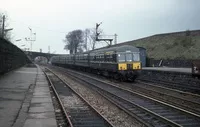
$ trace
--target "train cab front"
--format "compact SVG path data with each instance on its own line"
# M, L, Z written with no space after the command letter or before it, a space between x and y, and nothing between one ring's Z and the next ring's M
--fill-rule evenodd
M130 52L132 53L124 53L118 54L118 72L122 74L120 75L123 75L126 79L134 81L132 80L135 80L138 75L138 71L141 70L141 66L142 68L141 63L139 57L139 53L134 53Z

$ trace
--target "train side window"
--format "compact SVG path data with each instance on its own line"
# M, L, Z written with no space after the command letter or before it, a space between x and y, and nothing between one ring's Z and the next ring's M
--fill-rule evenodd
M113 62L113 58L112 54L109 54L109 62Z
M96 54L94 57L94 61L96 61Z
M90 55L90 61L93 61L93 57L94 56Z
M94 55L91 56L91 61L94 61Z
M113 62L116 62L117 58L116 60L116 54L112 54L113 60Z
M100 61L101 57L100 59L100 55L98 55L98 61Z
M111 55L107 54L105 56L105 61L108 62L110 61L110 56Z
M99 57L97 53L96 57L96 61L98 61Z
M105 56L104 61L107 62L107 55L105 53L104 58Z
M92 61L94 61L94 54L92 57Z
M109 62L109 57L106 53L106 62Z
M82 53L81 58L82 62L84 59L84 55Z

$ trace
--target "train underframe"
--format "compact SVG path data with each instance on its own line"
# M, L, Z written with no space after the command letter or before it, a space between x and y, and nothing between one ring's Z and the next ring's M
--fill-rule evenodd
M200 79L200 74L192 74L193 79L194 78L196 78Z
M133 82L138 76L139 75L139 71L137 69L136 71L130 70L115 71L111 70L103 70L95 68L86 67L74 65L68 64L52 64L54 65L66 68L75 69L73 70L78 70L86 72L93 73L104 76L110 78L117 80L124 81L129 81Z

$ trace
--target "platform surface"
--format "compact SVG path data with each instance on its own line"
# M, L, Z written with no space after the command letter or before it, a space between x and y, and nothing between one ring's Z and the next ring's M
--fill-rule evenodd
M0 76L0 127L53 127L57 127L56 123L54 109L51 98L49 89L48 84L44 75L40 68L34 67L28 68L30 67L23 67L8 73L2 76Z
M141 69L146 70L151 70L164 71L174 72L187 73L192 73L192 72L191 68L178 68L164 67L144 67Z

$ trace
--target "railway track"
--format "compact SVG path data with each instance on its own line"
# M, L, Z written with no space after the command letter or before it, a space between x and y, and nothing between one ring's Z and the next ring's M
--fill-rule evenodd
M117 84L115 85L120 86L126 89L130 89L129 90L138 92L159 100L164 102L169 103L178 107L197 114L200 115L200 97L199 95L190 93L177 90L164 87L155 85L149 83L141 82L137 82L135 83L127 83Z
M48 80L58 99L66 118L67 122L64 126L71 127L94 127L92 126L99 127L112 127L113 125L106 119L87 102L82 96L75 91L67 84L49 69L45 69L44 72L47 77ZM66 122L66 121L63 120L62 113L60 113L58 117L60 117L61 121Z
M154 85L154 84L141 81L137 81L134 83L121 82L114 80L111 81L106 79L107 82L120 87L143 94L164 102L169 104L174 105L178 107L194 113L200 115L200 95L182 91L165 87L158 85ZM104 77L88 73L85 74L98 78L100 78L101 80L105 80L105 78Z
M154 85L166 87L179 90L182 91L188 92L196 94L199 94L200 92L200 87L199 85L200 81L198 80L193 79L189 82L184 82L184 79L182 82L180 78L178 83L176 80L176 82L174 81L165 80L151 79L146 79L141 77L141 79L140 77L137 81L147 82L150 83L148 82L154 83Z
M130 115L134 117L147 126L178 126L200 126L200 116L194 113L189 112L180 108L174 106L154 99L136 92L131 91L111 84L92 77L87 75L71 71L66 72L62 71L63 72L75 80L80 80L88 84L87 86L93 89L100 94L105 97L120 108L126 112Z

